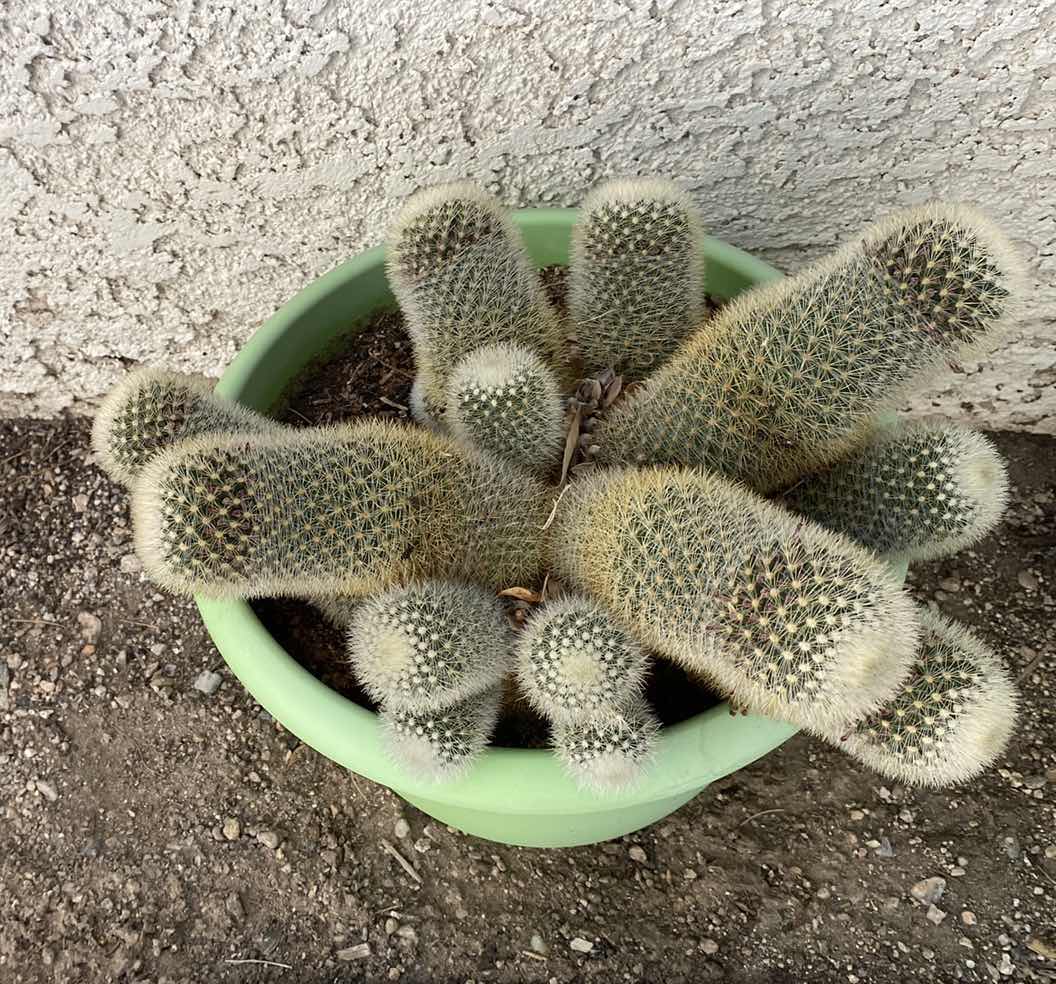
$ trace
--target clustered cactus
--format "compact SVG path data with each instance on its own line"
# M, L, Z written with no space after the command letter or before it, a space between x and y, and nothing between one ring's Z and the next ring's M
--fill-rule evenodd
M135 541L149 576L172 591L242 598L276 595L363 594L423 577L465 575L495 588L537 575L543 561L537 533L545 519L548 500L543 487L505 464L426 431L373 421L332 428L314 428L261 435L239 434L194 438L160 453L145 466L132 494Z
M978 541L993 529L1003 513L1007 499L1008 482L1005 465L990 442L981 434L960 427L924 423L903 425L883 429L861 447L818 475L807 476L783 496L787 507L890 558L918 562L952 554Z
M890 564L943 556L977 541L997 524L1008 496L1004 464L984 437L948 424L878 424L912 387L998 339L1014 318L1024 274L1006 238L972 209L935 204L892 215L802 273L748 292L709 318L704 290L703 222L689 197L665 181L611 181L590 195L573 230L567 317L554 308L508 213L486 192L464 183L423 191L408 201L389 234L387 270L415 350L414 427L371 421L330 428L289 429L213 395L203 383L163 373L134 373L106 400L92 436L104 468L131 489L136 544L150 577L171 590L235 599L283 593L310 600L347 633L348 655L360 684L378 704L385 744L401 768L430 781L460 776L487 744L513 676L520 695L551 722L553 751L577 782L594 790L619 790L641 779L663 747L659 721L642 694L649 658L674 660L744 709L805 728L888 777L929 786L964 781L1000 755L1016 720L1016 690L1000 660L969 632L911 604ZM496 594L543 598L550 573L566 586L514 628Z
M464 769L486 744L497 718L501 692L500 684L509 668L511 648L509 623L497 596L474 584L446 581L430 581L398 587L362 601L350 619L347 636L348 654L357 678L370 697L381 705L387 743L393 758L411 772L432 780L448 778Z
M645 378L675 352L682 341L701 321L704 297L703 223L690 196L669 182L657 180L619 180L606 183L587 196L573 234L569 305L570 315L578 330L578 340L586 373L593 375L610 367L630 381Z
M867 766L892 779L914 785L946 785L966 781L987 767L1003 750L1011 734L1018 699L1015 686L1001 661L968 630L927 611L921 613L922 640L910 673L895 694L870 715L857 722L844 743L845 750Z
M690 470L652 469L603 472L569 486L554 526L553 562L558 575L595 599L658 652L703 675L747 709L821 733L846 724L873 709L908 670L918 637L912 606L888 568L860 546L790 514L717 476Z
M624 788L636 781L652 753L658 722L641 696L648 660L641 646L616 623L609 612L585 597L571 596L549 603L531 617L517 644L517 676L521 689L535 709L554 724L553 744L560 760L581 785L601 791Z
M463 443L520 465L545 477L553 472L565 444L564 407L559 384L553 373L536 354L520 346L504 344L477 349L457 364L449 381L445 423L453 435Z
M487 345L509 343L530 347L546 364L562 370L562 329L509 215L493 197L470 183L460 183L422 191L409 201L390 230L387 265L390 284L404 314L414 346L418 371L414 403L420 422L434 424L442 421L448 398L448 380L458 364L469 354Z
M961 359L1000 336L1014 317L1020 268L1004 236L971 209L932 205L892 215L842 249L799 274L746 293L693 333L670 361L615 411L596 433L600 461L607 465L674 465L700 467L739 480L760 492L771 492L839 459L860 445L870 421L950 360Z

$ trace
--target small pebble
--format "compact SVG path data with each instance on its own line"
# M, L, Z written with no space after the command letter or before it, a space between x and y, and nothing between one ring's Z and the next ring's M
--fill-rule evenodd
M590 953L594 947L593 943L580 937L574 937L570 943L570 948L574 951L581 953Z
M949 870L949 874L953 877L961 877L965 875L966 869L958 865L953 867Z
M386 919L385 926L385 933L390 936L394 934L399 927L399 922L394 918L390 917Z
M394 833L397 839L403 839L409 836L410 832L410 824L403 818L401 817L396 820L394 827Z
M274 831L264 830L257 833L257 841L270 850L274 850L278 848L280 841L279 837Z
M851 821L856 822L863 820L865 818L865 814L862 810L856 809L851 811L850 810L849 818Z
M647 856L644 850L638 845L633 845L629 848L628 853L629 857L634 861L640 863L647 863Z
M207 695L213 695L219 688L222 682L222 676L218 673L209 670L205 670L198 675L193 685L195 689Z
M411 926L401 926L396 931L396 935L400 938L412 943L417 942L418 937L415 929Z
M371 948L369 943L365 942L355 946L342 949L337 951L335 955L337 959L344 962L348 962L368 958L371 956Z
M715 940L707 938L700 942L700 947L703 952L708 955L712 955L718 952L719 946Z
M225 839L229 841L235 841L239 839L241 835L241 824L237 818L230 817L224 820L222 828L222 832Z
M530 942L530 947L533 952L544 955L549 952L549 947L539 933L533 933Z
M122 573L129 574L137 573L143 570L143 566L138 556L134 553L129 553L122 556L119 562L119 567Z
M919 881L911 887L911 895L916 899L924 903L931 904L940 900L946 888L946 879L936 876Z
M81 634L83 640L87 643L95 643L100 635L102 626L101 620L93 614L86 611L81 611L77 616L77 621Z
M888 838L883 836L880 840L880 844L876 851L877 857L887 858L891 858L895 856L895 852Z
M947 913L933 905L930 905L926 916L929 921L936 925L941 924L946 917Z
M241 922L245 916L245 912L243 904L238 893L232 893L225 899L225 908L228 913L235 922Z
M1003 952L1002 954L1001 961L998 968L1001 975L1006 976L1011 976L1015 969L1008 952Z
M1039 585L1038 580L1034 574L1028 570L1024 569L1018 572L1017 577L1018 583L1025 589L1032 592L1037 590Z
M43 780L36 780L35 785L38 792L42 795L50 802L56 802L58 798L58 793L53 785Z
M975 913L970 910L964 910L961 914L961 921L967 926L974 926L978 922Z
M951 593L958 593L962 587L959 579L951 577L942 579L939 582L939 587L944 591Z
M88 506L88 496L82 493L72 496L71 502L74 510L77 513L84 513Z

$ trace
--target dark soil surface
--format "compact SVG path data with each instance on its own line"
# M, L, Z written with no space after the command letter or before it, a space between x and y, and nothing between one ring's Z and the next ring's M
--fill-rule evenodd
M865 772L836 750L802 736L717 784L665 821L617 842L545 852L494 845L450 830L300 745L246 695L209 642L192 603L160 593L144 579L131 548L126 496L92 465L84 420L0 424L0 982L28 982L413 982L600 982L793 984L1056 980L1056 497L1056 442L1036 435L994 434L1011 463L1015 492L1007 522L979 548L912 572L913 593L977 628L1022 675L1023 711L1017 737L997 767L965 789L912 791ZM946 880L933 909L913 898L913 885L929 877ZM383 847L387 841L416 869L412 879Z

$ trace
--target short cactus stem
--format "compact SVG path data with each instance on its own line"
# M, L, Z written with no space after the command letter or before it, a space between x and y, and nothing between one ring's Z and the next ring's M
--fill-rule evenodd
M605 610L586 598L570 596L547 604L532 615L517 641L517 677L522 691L537 711L552 720L570 719L624 707L640 694L647 667L647 656L639 645Z
M393 760L399 767L414 777L432 782L449 781L463 775L486 747L497 721L503 688L495 686L448 707L437 709L413 709L384 707L378 716L384 743Z
M909 675L896 694L858 724L837 744L843 751L890 779L908 784L939 787L964 782L988 767L1002 754L1014 729L1018 705L1017 689L1002 662L970 631L928 611L921 611L922 641Z
M211 434L255 433L262 434L281 432L282 425L235 402L216 396L210 383L203 378L152 369L138 369L128 374L106 397L95 416L92 433L92 444L105 471L115 481L130 487L148 462L161 451L180 441Z
M545 477L552 473L559 462L565 441L563 401L556 378L538 356L521 346L502 344L476 350L459 363L449 380L446 423L453 436L461 442Z
M559 720L554 729L553 746L557 757L574 780L585 789L600 793L614 793L632 788L641 780L654 753L660 724L644 699L636 698L619 709Z
M542 563L540 533L552 501L547 489L520 471L423 430L374 421L339 427L293 430L282 433L195 439L160 454L145 467L133 491L133 524L137 549L151 578L175 592L223 597L364 595L422 578L466 577L494 589L536 578Z
M690 196L668 181L656 179L625 179L606 182L587 196L573 231L570 270L569 307L587 375L611 367L631 382L646 377L671 356L689 332L698 326L703 313L704 264L701 249L704 227Z
M423 190L410 199L388 233L387 272L413 342L418 372L414 402L416 420L442 422L447 402L448 381L456 365L473 351L490 344L513 343L530 347L546 364L556 369L564 367L563 338L559 320L549 303L539 277L506 210L494 198L475 185L463 182Z
M886 565L863 547L776 507L740 486L702 472L653 469L605 473L572 483L560 503L551 531L552 564L558 577L592 597L649 648L704 676L738 706L824 734L853 722L888 698L908 672L918 639L915 610Z
M347 649L356 677L371 698L389 708L433 710L452 705L499 682L512 667L512 633L503 607L494 594L474 585L450 581L427 581L393 589L362 601L348 626Z
M1014 318L1024 272L1007 239L979 214L967 208L932 205L899 213L877 224L856 241L798 275L749 291L688 337L671 360L610 414L595 432L598 462L604 465L673 464L703 468L742 481L758 491L774 491L837 460L863 443L870 420L954 360L965 358L995 343Z
M947 556L978 542L999 523L1008 499L1008 481L1006 465L989 440L978 433L955 425L906 424L878 432L869 442L820 474L808 476L783 496L787 507L884 555L903 559L911 563Z

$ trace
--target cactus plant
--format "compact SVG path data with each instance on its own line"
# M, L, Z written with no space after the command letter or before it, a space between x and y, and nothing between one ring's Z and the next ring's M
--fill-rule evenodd
M903 558L911 563L946 556L975 543L996 526L1005 508L1009 484L1003 460L984 435L957 426L920 423L880 431L865 445L820 474L806 477L783 496L787 507L882 554Z
M863 443L867 421L926 379L945 361L964 357L997 339L1012 317L1022 268L1005 237L972 209L933 205L896 214L803 273L748 292L689 337L673 358L610 415L594 433L601 464L678 464L701 467L741 480L760 491L772 491L836 460Z
M1004 750L1014 727L1018 702L1017 690L1002 662L970 631L926 610L920 613L923 632L911 673L896 695L855 726L839 747L869 767L894 780L914 785L945 786L968 780L990 765Z
M549 603L532 615L517 641L517 677L522 691L537 711L553 721L623 708L641 692L647 664L644 651L602 608L582 596L569 596Z
M620 709L563 719L556 723L552 740L555 753L571 776L584 788L600 793L621 791L633 786L642 776L654 750L660 723L641 697L632 700Z
M275 434L222 436L185 442L158 455L145 467L133 491L133 522L137 549L149 575L172 591L234 598L282 594L316 596L365 594L422 577L464 576L496 588L535 577L541 565L539 533L550 505L544 487L519 471L425 431L374 421L334 428L314 428Z
M530 347L551 368L564 369L562 329L517 231L505 210L493 197L469 182L426 189L411 197L389 232L387 263L388 278L404 315L414 346L419 382L414 403L420 421L442 421L447 399L447 382L456 365L473 351L487 345L508 342Z
M449 380L445 421L453 436L462 442L545 476L552 472L559 462L565 441L563 401L556 378L537 355L519 345L501 344L477 349L457 364Z
M703 311L703 229L699 214L689 195L667 180L611 180L593 191L584 202L572 235L569 292L569 307L587 374L611 367L631 381L644 378L670 357L684 338L700 322Z
M558 575L606 607L645 644L708 678L738 704L750 710L821 733L848 724L881 704L907 674L916 645L917 628L913 607L886 566L865 549L761 499L740 486L701 472L654 469L603 473L572 483L562 498L551 531L552 561Z
M495 686L447 707L435 709L382 708L379 721L385 746L393 759L400 767L415 777L434 782L453 779L464 773L485 747L494 729L500 708L502 687Z
M798 277L751 292L702 325L701 221L687 198L663 182L612 182L589 198L573 236L569 326L554 312L510 218L492 197L466 183L425 191L411 199L392 227L386 269L415 346L414 417L434 432L377 422L294 431L212 395L206 384L165 373L137 373L106 400L93 437L109 472L132 487L136 545L149 575L173 591L229 597L287 594L310 598L347 636L358 679L380 704L383 743L403 769L433 780L458 776L485 746L499 712L502 679L512 660L511 630L492 591L503 587L527 609L546 563L581 595L550 603L530 617L518 645L519 680L531 703L553 723L553 748L577 783L596 790L623 789L642 774L660 725L642 697L646 647L704 676L739 707L808 728L891 777L936 785L968 777L996 757L1011 730L1016 692L999 663L975 638L914 608L876 552L920 559L959 549L997 522L1007 485L1000 461L983 438L955 429L916 425L878 434L874 417L948 360L962 358L995 339L1010 320L1022 271L1006 240L971 210L934 205L893 216ZM573 383L565 329L575 330L591 377L576 387L566 447L562 395ZM621 402L618 371L646 381ZM755 494L782 491L798 517ZM565 448L567 453L559 492L547 485Z
M361 602L359 598L336 595L331 597L324 596L312 598L311 603L324 617L328 622L336 628L344 630L348 628Z
M115 481L130 487L148 461L165 448L179 441L211 433L275 433L283 430L280 424L239 404L214 395L211 385L202 378L152 369L138 369L128 374L105 398L94 419L91 442L105 471Z
M497 597L477 586L458 582L433 580L395 588L361 602L348 629L348 654L359 682L371 698L391 709L434 710L454 704L497 683L511 667L512 643L509 622Z

